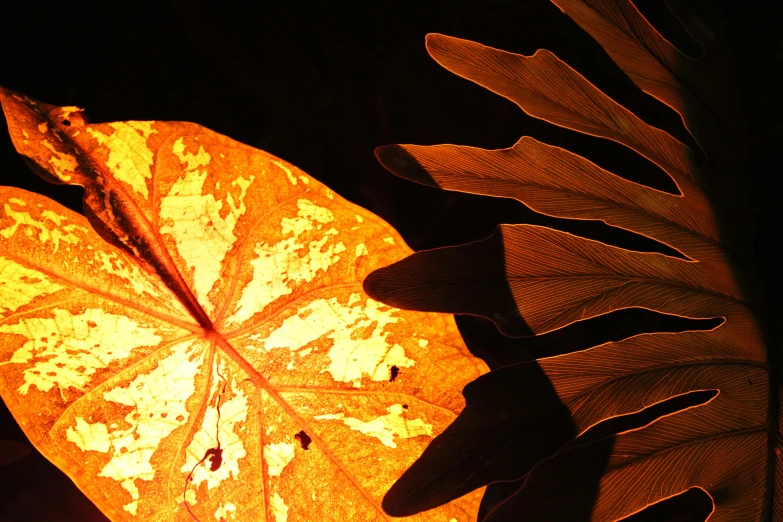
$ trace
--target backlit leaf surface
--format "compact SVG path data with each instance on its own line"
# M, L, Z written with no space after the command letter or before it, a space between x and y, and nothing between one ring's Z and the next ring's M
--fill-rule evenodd
M455 145L422 146L400 145L378 149L378 157L389 170L413 181L450 190L517 199L536 211L556 217L598 220L648 237L679 251L681 257L631 251L540 226L503 224L493 238L467 245L421 252L371 275L364 284L370 295L392 306L408 309L477 314L490 318L508 335L542 334L619 309L638 308L694 319L723 318L722 324L709 331L643 334L576 352L537 361L575 426L573 437L522 447L507 440L535 440L534 431L546 429L544 414L528 406L518 407L521 420L496 428L491 446L479 439L490 383L531 378L530 365L493 371L467 387L468 408L391 490L383 502L391 513L402 515L430 508L493 481L528 479L520 489L488 514L486 520L572 520L561 512L583 488L575 458L600 450L559 451L596 424L688 393L715 390L718 394L699 405L662 417L648 426L622 433L609 443L607 459L593 502L584 519L612 521L695 487L709 492L715 506L710 520L736 522L783 518L779 504L781 457L775 391L770 393L770 369L752 284L731 252L732 238L723 235L713 195L721 193L720 173L732 168L721 129L698 101L699 77L688 70L691 61L662 38L627 0L552 0L597 39L628 76L643 89L680 112L687 127L707 152L707 166L699 166L691 149L665 132L654 128L608 97L546 49L525 57L444 35L428 35L427 46L432 57L447 69L513 101L528 114L566 128L619 142L655 163L675 181L680 194L669 194L624 179L571 152L525 137L506 150L487 150ZM564 501L537 507L542 490ZM523 454L524 467L509 469L508 460ZM500 405L513 402L509 391L497 399Z
M113 520L323 521L389 520L379 506L384 492L465 406L458 391L486 368L465 349L451 316L401 311L368 298L360 286L367 273L411 253L398 234L379 218L347 202L298 169L270 155L193 124L134 121L87 125L78 108L53 106L4 90L1 99L15 147L37 171L56 182L83 185L86 219L44 197L15 188L0 186L0 391L7 405L34 445L65 472ZM479 493L411 520L464 522L475 518Z

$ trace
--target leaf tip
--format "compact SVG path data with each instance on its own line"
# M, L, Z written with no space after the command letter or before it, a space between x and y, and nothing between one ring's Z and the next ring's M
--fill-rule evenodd
M393 517L405 517L417 514L419 511L415 509L411 509L411 504L404 501L405 499L395 492L400 488L396 488L397 484L396 482L389 491L384 496L382 500L381 507L385 513Z
M452 44L462 40L458 38L438 33L428 33L425 38L425 45L427 50L431 57L440 63L438 56L448 53L447 48Z
M413 155L408 151L408 147L403 145L390 145L375 148L375 153L376 157L383 167L394 174L398 176L423 185L439 188L439 185Z
M371 298L382 303L387 293L384 289L385 285L383 283L383 272L386 267L372 271L365 279L362 284L364 292Z

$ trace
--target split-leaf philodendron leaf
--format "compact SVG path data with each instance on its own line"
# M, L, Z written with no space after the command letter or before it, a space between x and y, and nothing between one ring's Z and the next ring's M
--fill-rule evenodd
M403 309L475 314L490 318L507 336L542 334L619 309L638 308L693 319L718 318L723 322L711 330L643 334L580 351L493 371L466 387L467 407L454 424L441 435L384 498L384 507L394 515L407 515L442 504L494 481L518 481L519 488L487 513L485 521L528 520L566 520L579 507L585 520L613 521L692 488L700 488L713 498L711 521L783 520L780 471L783 467L777 405L755 290L735 254L736 237L720 225L731 218L725 181L741 177L741 166L732 157L732 130L721 120L722 106L709 97L715 75L701 74L704 63L687 58L656 32L628 0L552 0L590 34L637 86L677 111L708 159L700 166L692 150L666 132L646 124L545 49L525 57L437 33L427 36L428 53L443 67L513 101L528 114L565 128L619 142L659 166L675 181L679 194L669 194L622 178L571 152L525 137L506 150L487 150L457 145L383 147L376 152L383 165L401 177L443 189L515 199L544 214L564 218L598 220L665 244L672 255L633 251L536 225L501 225L494 237L466 245L421 252L370 275L364 285L371 297ZM692 403L651 423L584 446L573 440L600 423L687 395ZM557 399L554 407L539 406L540 396L524 395L539 371ZM569 414L574 430L560 429L561 438L537 436L555 421L557 406ZM596 457L599 480L593 493L579 464ZM705 60L713 48L705 45Z
M66 473L109 518L118 521L349 521L391 520L381 509L381 498L398 477L455 418L465 404L458 390L486 371L482 362L469 355L450 316L401 311L368 298L361 286L366 274L411 253L398 234L384 221L346 201L298 169L266 153L191 123L130 121L88 125L78 108L52 106L3 89L0 98L15 148L38 173L56 182L83 185L85 218L45 197L10 187L0 187L0 393L32 444ZM410 520L468 522L475 519L481 495L477 493Z

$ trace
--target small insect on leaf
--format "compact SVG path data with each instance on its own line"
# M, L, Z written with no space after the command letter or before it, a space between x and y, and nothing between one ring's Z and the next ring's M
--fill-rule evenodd
M0 186L0 348L0 394L34 445L69 476L107 516L116 521L226 520L331 521L388 519L380 506L383 494L463 408L462 387L487 370L462 344L452 316L402 311L369 298L361 286L368 273L411 254L398 234L378 217L342 199L291 164L192 123L145 121L88 124L78 108L53 106L5 89L0 94L11 138L19 153L50 179L84 187L85 218L38 194ZM469 520L476 516L481 492L418 517L416 521ZM416 404L416 415L403 418L397 412L401 403ZM392 369L405 370L406 380L389 383Z

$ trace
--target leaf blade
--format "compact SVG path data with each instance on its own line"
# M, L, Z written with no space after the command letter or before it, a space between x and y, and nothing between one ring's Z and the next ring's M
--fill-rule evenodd
M420 315L386 307L368 298L359 285L367 272L411 252L396 232L375 216L347 202L299 170L277 158L190 123L128 122L62 125L59 119L67 110L4 91L3 103L15 145L52 177L85 185L88 221L39 196L3 188L2 195L62 213L61 221L43 228L61 234L72 220L84 228L84 244L113 257L115 264L95 265L76 277L99 282L83 288L66 281L58 291L76 292L76 298L51 297L78 310L82 300L97 302L105 285L117 312L129 316L143 310L156 327L169 333L157 343L131 353L126 366L110 365L82 398L58 398L62 382L31 393L50 417L38 426L28 398L19 399L18 382L25 369L12 357L23 338L5 331L0 338L6 358L0 367L2 395L46 457L53 459L106 514L116 520L184 520L217 518L295 520L388 519L379 505L384 491L427 443L450 423L465 403L455 391L486 368L463 346L452 318L441 315L425 321ZM26 321L41 321L50 301L3 296L2 306L16 307L8 326L22 332ZM168 310L155 312L156 301L137 297L129 278L124 287L109 276L134 270L172 302ZM414 520L465 519L477 511L479 498L477 494ZM48 262L63 272L84 267L87 248L68 258L48 241ZM62 358L69 362L81 329L61 347ZM143 340L143 333L126 329L115 345ZM76 165L67 172L51 161L67 153ZM378 454L377 472L368 476L366 458ZM32 229L28 222L17 226L21 238ZM0 236L0 252L16 247ZM44 364L38 352L33 352L31 364ZM99 355L86 346L83 357ZM90 328L110 327L103 319Z
M732 215L733 185L716 181L741 163L726 161L732 150L709 152L708 165L699 168L690 149L669 135L642 122L545 50L527 58L456 38L436 34L427 36L428 52L443 67L513 101L529 115L569 129L617 141L659 165L674 179L682 195L658 198L652 189L635 186L573 157L523 137L513 148L493 151L447 145L428 147L398 145L377 150L378 159L393 173L419 183L452 190L517 199L537 211L560 217L601 220L653 238L684 253L689 260L625 250L542 227L503 224L494 236L475 243L420 252L370 275L364 284L369 294L381 301L408 309L476 314L491 319L506 336L541 334L627 306L687 317L722 317L725 321L711 331L643 335L492 372L480 380L485 387L511 373L541 367L574 425L560 432L559 451L543 446L520 450L518 476L512 477L504 460L515 453L504 448L487 448L467 427L481 401L468 395L468 406L458 421L420 458L387 495L389 502L410 512L434 506L470 489L450 477L464 472L448 461L448 443L459 444L461 453L485 456L493 465L463 461L474 472L472 486L523 478L525 484L490 515L488 520L516 520L521 514L543 520L586 518L612 521L695 486L706 489L714 501L713 518L758 520L768 511L763 499L781 489L772 465L775 440L767 424L777 415L769 388L776 381L769 363L757 285L738 257L742 243L726 226ZM638 85L676 106L699 141L714 130L714 121L698 120L698 111L687 113L689 93L675 97L686 89L672 73L682 57L647 24L630 2L557 1L559 5L589 31ZM707 403L675 411L644 427L580 447L576 435L621 416L633 414L682 395L718 389L718 396ZM710 437L728 439L742 431L753 432L754 444L725 443L733 461L726 463L708 451ZM657 458L639 447L655 444L675 455L691 434L700 448L685 465L679 456ZM546 424L522 428L508 427L502 437L523 442L552 427ZM573 481L564 495L575 500L565 506L547 500L563 478ZM579 459L601 479L593 491L580 472ZM623 455L633 452L635 443L641 455L638 468L622 463ZM735 484L731 479L745 458L750 464L740 471L744 479ZM706 68L694 69L694 82L704 82ZM425 487L437 491L434 495L415 498ZM518 407L520 419L529 419L532 412ZM737 425L720 431L724 417ZM645 475L644 466L657 467L657 474Z

